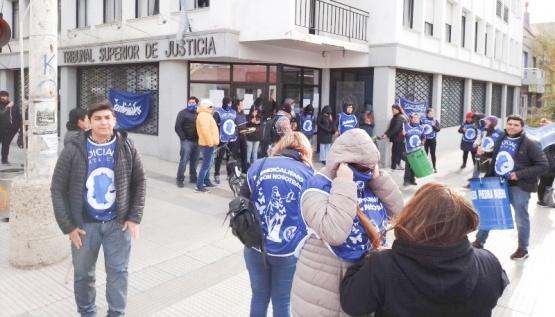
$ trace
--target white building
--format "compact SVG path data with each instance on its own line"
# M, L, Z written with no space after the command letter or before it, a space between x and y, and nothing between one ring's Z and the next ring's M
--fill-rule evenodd
M313 104L317 110L328 104L337 110L344 99L354 100L359 114L366 104L372 104L376 115L375 135L384 132L391 116L390 107L400 97L416 101L429 101L443 127L457 127L470 110L503 117L517 111L522 70L523 4L521 0L340 0L185 0L190 26L183 46L177 45L176 34L180 25L180 0L79 0L75 1L61 0L58 8L60 13L58 63L59 76L60 126L63 134L69 110L75 107L87 107L97 100L106 99L110 88L132 92L153 91L152 111L145 123L131 132L142 152L171 161L178 161L179 143L174 131L175 115L186 105L187 97L212 98L219 106L224 95L245 99L248 108L259 96L266 107L270 99L279 103L287 97L296 98L301 105ZM19 33L24 37L23 51L28 50L28 14L23 17L23 29L19 29L19 13L25 12L30 0L4 2L4 18L12 25L14 38L0 53L0 88L10 91L14 97L19 94ZM450 128L439 133L439 148L458 142L457 128ZM388 144L383 142L379 145L385 154Z

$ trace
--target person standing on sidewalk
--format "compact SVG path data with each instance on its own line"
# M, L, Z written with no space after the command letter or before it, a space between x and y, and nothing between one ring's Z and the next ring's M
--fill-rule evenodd
M67 131L64 136L64 146L68 145L73 137L82 133L90 128L90 121L88 117L88 111L83 108L73 108L69 113L69 119L66 125Z
M394 172L396 170L404 170L404 168L400 165L404 151L404 133L403 124L408 121L408 119L404 111L398 104L394 104L391 108L393 116L390 121L389 127L384 134L382 134L381 138L388 138L392 144L391 157L391 172Z
M128 270L131 247L131 238L139 238L139 227L143 214L146 190L146 177L141 156L125 131L115 130L116 118L112 106L107 102L100 102L89 109L88 115L91 122L91 130L73 138L63 150L56 164L51 185L51 196L57 223L63 233L68 234L71 241L72 261L74 269L74 293L78 312L83 316L96 316L97 312L96 304L95 269L100 248L102 245L105 261L106 281L106 298L108 305L108 316L124 316L127 302Z
M323 107L320 115L317 118L317 132L318 142L320 143L319 150L319 157L322 164L326 166L327 156L330 150L333 139L333 135L337 132L336 127L334 124L331 107L327 105Z
M237 139L238 135L237 130L237 125L236 121L237 115L236 111L232 107L232 99L226 95L222 100L222 107L213 112L213 116L219 129L220 141L219 146L223 146L226 142L229 149L229 151L223 147L217 154L215 158L214 171L214 181L216 184L220 184L220 169L225 154L227 163L233 158L237 160Z
M468 155L470 152L473 164L475 164L475 158L476 150L473 145L473 144L476 139L478 132L477 128L473 121L474 112L469 112L466 114L465 121L461 125L458 132L462 134L462 140L461 138L460 148L463 152L461 169L466 168L466 164L468 157Z
M180 189L184 187L184 178L187 162L189 162L189 183L197 183L197 169L200 151L198 145L198 134L196 128L198 98L192 96L188 98L187 107L179 112L175 124L175 131L180 140L180 159L177 174L177 185Z
M497 176L507 179L509 187L509 195L510 203L514 209L515 221L518 234L518 249L509 257L513 260L522 260L527 258L530 234L530 222L528 210L528 206L531 192L536 192L538 188L538 177L549 169L549 164L542 150L539 142L528 137L524 131L524 120L518 115L512 115L507 118L506 129L494 145L491 164L486 176ZM471 244L477 248L483 248L489 234L489 230L479 230L476 235L476 240ZM478 154L482 156L485 152L482 149Z
M419 114L415 112L410 115L411 122L404 124L405 138L405 150L406 154L404 156L406 161L404 175L404 181L403 186L416 185L415 176L414 172L406 156L407 154L415 151L422 148L426 141L426 136L424 131L424 127L420 124L420 118Z
M213 110L212 109L213 105L211 101L207 99L203 99L197 109L198 117L197 115L196 127L199 138L198 143L203 158L201 167L197 177L196 190L198 192L209 192L208 187L214 187L209 178L211 168L214 157L214 152L219 140L219 133L217 124L212 115Z
M543 198L548 186L551 186L555 178L555 144L552 144L543 149L544 153L545 154L549 164L549 170L540 176L540 179L538 187L538 193L537 191L538 198L537 205L541 207L548 207ZM540 119L540 126L544 126L553 123L545 118Z
M1 150L1 164L10 166L11 164L8 160L10 145L14 137L21 128L22 122L22 116L20 112L19 107L9 100L9 93L6 91L0 91L0 142L2 143Z
M434 117L434 112L432 108L428 108L425 117L421 121L422 125L424 129L426 140L424 147L426 154L430 153L433 167L434 173L437 173L436 164L436 151L437 141L436 137L438 132L441 130L439 121Z

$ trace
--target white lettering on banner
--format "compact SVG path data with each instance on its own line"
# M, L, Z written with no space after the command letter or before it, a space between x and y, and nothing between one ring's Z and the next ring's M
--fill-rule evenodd
M137 106L137 102L132 103L128 103L124 101L123 101L121 105L119 103L119 99L115 99L116 103L113 107L116 112L124 114L128 116L135 116L140 115L142 111L141 109L142 108Z
M472 199L474 200L479 199L483 200L498 199L505 199L507 198L505 190L501 189L480 189L482 190L472 191Z
M304 182L304 178L294 172L294 171L287 169L279 167L271 167L273 168L268 168L263 170L261 173L263 175L267 173L281 173L286 174L292 177L293 177L300 182Z

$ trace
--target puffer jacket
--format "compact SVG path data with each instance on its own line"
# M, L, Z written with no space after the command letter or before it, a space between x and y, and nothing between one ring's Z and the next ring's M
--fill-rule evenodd
M82 228L84 223L83 214L83 206L84 202L83 191L87 179L88 159L86 143L91 132L86 130L81 136L77 136L71 139L69 144L65 146L56 164L51 185L51 196L56 220L62 232L68 234L78 227ZM146 176L141 157L131 140L127 138L127 132L116 130L117 146L114 154L115 160L114 165L117 211L116 221L121 224L128 220L139 224L142 218L145 200L146 188Z
M183 141L187 140L193 142L198 142L198 134L196 129L197 111L191 111L187 108L180 111L177 116L174 129L180 140Z
M196 126L198 133L198 144L201 146L206 146L210 147L215 146L219 144L219 133L218 126L212 115L212 110L207 108L198 107L197 110L198 115L197 117Z
M313 191L304 194L302 200L302 213L307 224L316 234L308 239L300 253L293 282L291 298L293 316L347 316L340 307L339 290L341 281L348 267L352 265L339 259L325 245L324 241L332 245L339 245L346 240L351 230L356 212L354 207L357 203L357 190L354 182L341 178L336 178L336 172L340 163L355 163L370 167L378 163L380 156L378 150L368 134L363 129L353 129L346 132L334 142L329 152L326 166L320 172L332 180L332 187L329 195ZM375 174L369 186L385 207L390 217L400 211L404 205L402 193L389 175L384 170L379 170L379 174Z

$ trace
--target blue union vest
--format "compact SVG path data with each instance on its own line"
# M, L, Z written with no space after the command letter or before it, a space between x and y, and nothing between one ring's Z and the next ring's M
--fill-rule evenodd
M301 129L303 133L307 136L310 136L314 134L314 125L315 119L313 115L306 115L308 116L301 115Z
M97 144L88 139L87 142L87 156L88 162L87 179L85 184L84 197L84 201L85 209L92 219L99 221L107 221L116 218L116 189L114 167L114 162L117 140L116 138L104 144Z
M305 164L292 158L281 156L275 156L265 159L259 159L248 169L247 178L248 186L253 194L252 199L258 210L266 240L265 239L267 254L275 256L287 256L299 253L307 236L307 230L300 214L300 194L302 186L313 174L313 170ZM262 167L258 181L254 179Z
M371 246L369 239L357 215L354 216L351 232L345 242L339 246L332 246L325 242L330 251L338 257L347 262L355 262L359 260L370 250ZM387 247L385 235L387 223L387 213L385 208L380 201L368 187L364 184L360 185L357 182L358 192L358 202L359 206L378 232L382 234L382 245ZM310 191L316 191L325 193L329 195L331 189L332 181L321 173L317 173L307 181L303 194Z
M222 108L215 109L219 115L220 119L219 127L220 137L220 141L225 143L229 141L231 142L237 140L237 132L235 120L236 120L236 111L230 108L229 107L227 111Z
M499 148L498 153L496 157L495 168L495 172L497 176L508 178L510 173L514 171L515 164L514 159L522 137L514 138L510 138L507 134L503 139Z
M486 137L486 133L484 130L484 135L481 146L484 151L489 152L493 151L495 142L496 142L503 131L502 129L496 128L492 133L491 135L487 136Z
M416 150L422 146L422 143L421 138L424 131L424 127L423 127L419 124L414 125L416 126L410 126L412 125L406 123L404 124L405 130L405 146L406 150L408 153L412 152Z
M466 132L463 134L462 139L465 142L472 143L476 140L478 131L475 125L471 123L472 124L469 124L465 122L462 127L466 129Z
M424 129L424 134L425 132L426 139L433 139L436 137L436 133L433 129L432 124L435 119L435 118L431 117L433 118L424 117L421 121L422 121L422 125Z
M355 115L351 114L350 115L343 113L345 112L340 112L339 115L339 124L338 122L339 128L339 134L342 134L351 129L356 128L358 121Z

